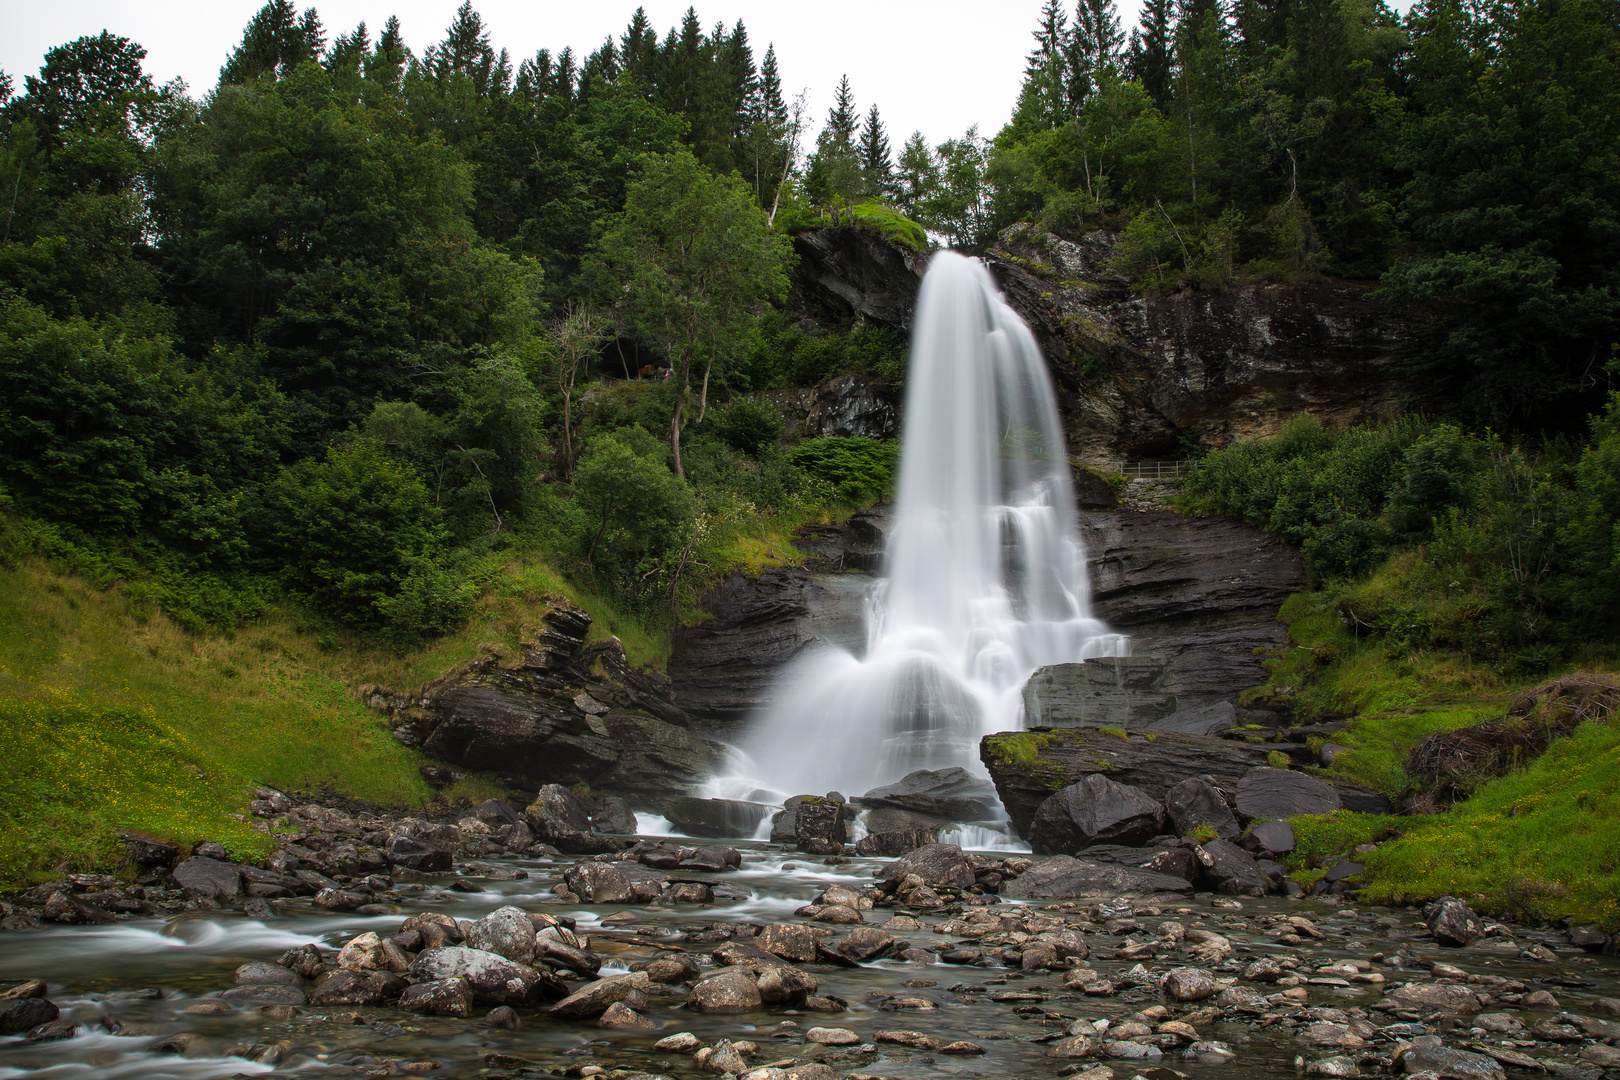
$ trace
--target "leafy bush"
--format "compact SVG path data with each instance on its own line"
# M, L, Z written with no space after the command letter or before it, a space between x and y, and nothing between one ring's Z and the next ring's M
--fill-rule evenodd
M775 444L782 434L782 423L779 415L769 404L748 399L740 399L722 410L716 422L716 430L724 442L740 452L757 457L766 448Z
M789 457L795 466L830 485L839 498L851 503L867 503L890 498L898 454L898 444L857 437L823 437L805 441L791 451Z

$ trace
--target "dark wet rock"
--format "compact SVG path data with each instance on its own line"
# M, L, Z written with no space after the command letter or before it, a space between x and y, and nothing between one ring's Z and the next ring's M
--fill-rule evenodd
M603 962L596 954L541 934L534 939L535 958L557 967L564 968L586 976L595 977Z
M237 986L265 986L269 985L296 986L301 982L299 974L280 964L273 964L261 961L252 961L239 966L234 973L234 981Z
M1297 844L1292 826L1285 819L1259 822L1249 831L1249 836L1261 851L1279 855L1292 852Z
M512 961L493 953L465 947L446 946L424 950L412 961L410 972L413 981L429 981L459 977L467 980L476 1001L495 1004L531 1004L539 997L562 997L562 987L553 975Z
M1408 983L1388 991L1385 997L1386 1002L1398 1008L1440 1012L1450 1015L1472 1015L1483 1011L1484 1005L1479 995L1465 987L1451 984L1440 984Z
M234 1005L285 1006L298 1006L306 1003L307 995L301 987L294 985L239 985L221 993L219 998Z
M521 811L504 800L490 799L477 804L472 815L493 829L497 829L503 826L518 823L524 820Z
M1095 862L1059 855L1037 865L1003 887L1001 895L1016 899L1070 899L1083 896L1121 894L1140 895L1158 892L1190 893L1192 886L1186 879L1148 870L1136 870L1112 864Z
M575 991L547 1011L556 1018L578 1020L599 1017L614 1003L625 1003L630 1009L646 1008L647 994L654 986L643 971L628 974L599 979Z
M876 927L863 926L853 929L834 943L832 949L842 958L857 963L865 963L885 956L895 950L900 943L894 936Z
M688 835L706 837L747 839L753 837L759 825L772 811L771 807L761 803L734 800L697 798L685 796L668 801L664 808L664 817Z
M1378 814L1392 814L1395 809L1387 797L1379 792L1371 790L1338 778L1331 778L1330 783L1340 799L1343 808L1357 813Z
M1203 869L1202 864L1194 852L1187 847L1158 850L1147 862L1139 865L1146 869L1195 883L1199 880Z
M659 1024L621 1002L615 1002L602 1013L597 1022L598 1027L614 1030L645 1031L658 1030Z
M471 1016L474 998L471 986L465 978L453 977L417 983L407 988L401 996L398 1005L403 1010L424 1015L449 1016L466 1019Z
M799 850L810 854L825 855L842 854L847 837L843 803L834 799L814 796L803 796L795 810L795 843Z
M708 872L723 872L738 868L741 864L741 853L734 848L718 845L705 845L683 852L676 865L677 869Z
M1600 953L1610 944L1612 938L1598 927L1594 925L1573 926L1568 933L1571 944L1587 952Z
M1438 1036L1421 1036L1397 1051L1396 1058L1403 1072L1408 1074L1425 1073L1432 1074L1442 1080L1503 1080L1505 1072L1500 1063L1488 1056L1448 1047Z
M901 857L883 869L881 881L897 883L914 874L925 884L969 888L975 883L976 877L969 861L957 845L935 843L919 848Z
M52 893L47 899L40 912L41 918L48 922L72 925L86 925L114 922L114 916L109 912L93 905L84 902L63 892L58 891Z
M118 834L125 847L126 854L133 865L145 869L168 868L174 866L182 854L178 846L137 832L123 831Z
M728 942L717 947L712 954L717 963L746 970L752 976L761 1001L767 1004L794 1007L802 1006L819 986L814 976L787 963L774 954L753 945L739 942Z
M800 962L809 962L815 959L817 954L817 944L827 933L802 924L780 923L766 924L755 939L758 948L789 961Z
M369 894L340 889L328 888L319 891L313 898L313 905L332 911L353 912L368 904L371 898Z
M496 909L470 925L464 932L466 947L496 954L519 964L529 965L534 958L536 941L534 924L522 909L510 905Z
M173 871L173 879L176 885L185 890L188 895L223 902L233 902L242 896L243 886L241 872L236 866L210 857L194 856L178 864Z
M692 988L686 1003L687 1009L704 1014L739 1014L759 1009L763 1002L755 980L746 969L734 966L725 968L698 981Z
M1210 776L1220 783L1237 783L1235 779L1266 760L1262 747L1224 739L1156 731L1152 740L1134 732L1127 740L1093 727L1040 732L999 733L981 739L980 756L990 773L1011 821L1021 836L1027 837L1035 812L1055 791L1099 772L1116 782L1138 788L1151 798L1162 799L1173 786L1192 776Z
M1221 988L1212 972L1204 969L1189 967L1180 967L1167 971L1164 982L1164 991L1172 999L1179 1002L1191 1002L1204 1000L1217 994Z
M790 844L794 842L796 833L796 812L790 808L786 808L773 814L769 839L770 843Z
M636 901L636 893L631 879L624 871L612 864L587 861L571 865L564 872L564 880L569 890L585 901L591 903L628 903Z
M868 791L859 799L866 806L886 807L953 822L991 820L999 816L1000 802L993 784L956 766L938 770L915 770L897 782Z
M1447 896L1436 901L1427 908L1425 914L1427 927L1441 945L1457 947L1467 946L1485 935L1484 921L1462 901L1456 898Z
M1173 731L1189 734L1212 736L1219 735L1237 726L1238 722L1236 710L1231 702L1222 700L1208 704L1181 709L1147 725L1147 729Z
M1208 777L1192 777L1173 786L1164 794L1165 810L1178 835L1187 836L1200 826L1210 827L1221 838L1230 839L1242 832L1224 794Z
M1338 794L1331 785L1315 777L1292 770L1267 767L1257 767L1245 773L1239 781L1235 792L1234 801L1238 815L1245 820L1284 819L1298 815L1325 815L1341 809L1342 803Z
M1030 826L1029 839L1035 854L1069 854L1093 844L1134 844L1149 840L1163 831L1164 809L1161 803L1135 788L1115 782L1099 774L1092 774L1075 784L1066 786L1048 798L1037 811Z
M26 998L0 1002L0 1035L15 1035L22 1034L37 1026L57 1019L60 1011L55 1004L42 997Z
M856 850L859 855L867 857L895 857L937 842L937 831L932 829L904 829L891 831L869 833L857 842Z
M559 784L547 784L540 787L523 815L531 832L538 840L555 845L559 839L570 839L592 831L588 805L571 791Z
M1249 853L1227 840L1217 839L1200 844L1195 853L1204 869L1205 876L1219 893L1247 896L1264 896L1271 890L1269 878Z
M591 815L591 824L594 831L601 833L632 835L638 831L635 813L624 799L613 797L603 797L596 800Z
M63 1041L73 1038L78 1032L78 1026L71 1020L57 1019L40 1025L27 1032L26 1041L32 1043L41 1043Z
M1329 867L1321 879L1331 884L1350 878L1360 876L1366 872L1366 867L1363 863L1347 860L1343 860Z
M408 836L392 835L387 838L385 849L390 863L419 872L446 872L452 868L453 856L450 850L433 846Z
M376 1004L388 998L390 989L395 997L403 991L404 983L398 976L381 972L369 972L338 969L323 973L306 995L309 1004L321 1006L342 1005L365 1005Z

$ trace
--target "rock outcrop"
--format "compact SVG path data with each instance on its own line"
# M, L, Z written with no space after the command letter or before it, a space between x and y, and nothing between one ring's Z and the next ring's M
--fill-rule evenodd
M498 649L428 685L413 698L387 701L399 740L449 764L497 774L514 787L533 790L547 784L580 784L656 803L711 775L723 756L723 748L690 732L691 716L674 701L660 674L632 668L617 638L586 645L590 616L559 598L552 598L542 626L515 656Z
M790 304L800 310L837 322L868 319L905 330L910 328L918 291L930 255L889 241L871 229L845 228L807 230L794 235L794 247L798 260L792 276Z

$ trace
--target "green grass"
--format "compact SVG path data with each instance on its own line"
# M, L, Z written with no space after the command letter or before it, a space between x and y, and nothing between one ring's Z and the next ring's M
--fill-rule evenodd
M226 815L244 809L249 785L262 784L292 791L329 788L342 794L386 804L422 805L433 796L417 771L423 757L394 740L386 717L363 706L355 689L367 683L406 692L494 649L511 654L538 624L548 596L563 595L593 614L592 640L618 634L633 662L660 665L668 656L668 639L621 615L607 599L574 588L536 557L515 555L491 579L464 629L420 648L390 650L283 604L233 631L188 632L115 586L106 589L36 558L0 567L0 736L6 775L0 782L5 838L0 843L0 881L16 881L69 870L116 869L118 829L131 828L185 844L204 837L239 847L258 836ZM475 775L444 792L450 798L486 798L504 789ZM80 785L65 771L59 790L37 785L71 765L95 781ZM161 792L175 792L167 810Z
M898 211L881 203L872 202L856 205L850 210L857 222L876 230L886 238L919 251L928 251L928 241L926 233L920 224L906 217Z

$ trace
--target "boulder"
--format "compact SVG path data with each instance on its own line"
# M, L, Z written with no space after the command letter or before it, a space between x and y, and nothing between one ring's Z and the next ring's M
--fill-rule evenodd
M301 982L298 973L284 966L261 961L251 961L236 968L234 974L235 986L257 986L268 985L297 986Z
M1187 893L1192 891L1192 884L1185 879L1149 870L1138 870L1111 864L1087 861L1060 854L1040 863L1003 887L1001 896L1014 899L1065 899L1097 895L1144 895L1159 892Z
M591 832L589 807L583 800L562 785L553 783L540 787L524 814L526 823L535 839L565 850L579 846Z
M394 941L381 939L375 932L367 932L352 939L340 950L337 960L337 967L351 970L364 971L382 970L402 973L408 970L410 961L403 950Z
M450 1016L464 1019L470 1017L474 1000L471 984L464 978L453 977L445 979L432 980L415 984L406 989L399 1000L398 1006L405 1011L425 1015Z
M514 906L503 906L476 920L465 932L465 942L468 948L494 953L519 964L528 965L534 960L536 943L534 924L526 912Z
M1070 854L1093 844L1132 844L1146 841L1163 832L1164 808L1159 802L1136 789L1116 782L1100 774L1092 774L1052 794L1037 810L1030 827L1029 840L1035 854Z
M905 829L883 832L870 833L859 840L856 845L857 854L866 857L896 857L937 842L937 832L932 829Z
M1217 836L1224 839L1231 839L1239 835L1241 829L1224 795L1209 777L1193 777L1176 784L1167 791L1165 797L1165 810L1178 835L1187 836L1200 826L1206 826L1214 830Z
M564 881L570 891L588 903L630 903L635 901L636 893L629 876L613 864L584 861L568 867L564 872Z
M1174 1000L1180 1002L1192 1002L1215 996L1221 988L1215 976L1208 970L1190 967L1173 968L1166 973L1164 984L1165 993Z
M654 985L644 971L599 979L574 992L550 1008L547 1012L560 1019L578 1020L599 1017L612 1005L623 1002L630 1009L646 1008L647 995Z
M649 1031L658 1030L659 1024L621 1002L615 1002L606 1009L598 1019L597 1026L602 1028L616 1030Z
M412 962L409 973L414 981L440 980L458 977L466 980L476 1001L494 1004L530 1004L541 996L559 996L560 985L551 975L484 950L454 946L425 949Z
M488 799L478 804L473 811L473 817L494 829L498 829L506 825L516 824L524 820L521 812L504 800Z
M837 955L846 960L859 964L884 957L903 944L892 935L876 927L862 926L855 928L836 942L833 948Z
M799 851L811 854L826 855L842 854L847 837L843 803L827 797L803 796L795 810L795 843Z
M685 835L701 837L747 839L754 836L761 822L772 813L772 807L762 803L736 800L681 797L671 800L664 806L664 816Z
M1343 808L1357 813L1378 814L1390 814L1394 810L1388 798L1383 794L1337 778L1332 778L1329 782L1339 797Z
M586 976L595 977L602 964L602 959L594 953L548 936L545 931L534 938L534 955L536 960L542 960L554 967L561 967Z
M420 840L405 835L390 835L385 842L385 850L389 863L419 872L447 872L452 868L453 856L450 850L430 845Z
M22 1034L35 1027L58 1019L59 1008L41 996L0 1002L0 1035L15 1035Z
M1488 1056L1448 1047L1438 1036L1420 1036L1397 1050L1396 1059L1405 1074L1426 1073L1443 1080L1505 1080L1505 1071L1500 1063Z
M1438 943L1447 946L1460 947L1469 945L1483 936L1485 931L1483 920L1462 901L1447 895L1432 903L1426 910L1426 924Z
M1384 999L1394 1007L1427 1012L1431 1011L1460 1016L1477 1014L1483 1010L1484 1004L1479 995L1465 987L1451 984L1423 983L1408 983L1388 991Z
M818 931L806 925L789 923L770 923L765 926L754 939L758 948L789 961L798 962L810 962L816 958L818 941L825 935L826 931Z
M964 889L975 885L976 876L967 858L957 845L935 843L921 847L897 859L882 870L882 881L898 884L908 876L915 875L927 885L944 885Z
M174 884L185 890L188 895L226 903L235 901L242 895L243 887L241 872L235 865L207 857L195 856L178 864L172 872Z
M393 973L336 969L321 975L306 995L309 1004L319 1006L376 1004L402 993L406 985L403 979Z
M1286 854L1293 851L1296 845L1296 838L1290 822L1283 820L1273 820L1257 823L1251 829L1248 836L1260 850L1275 855Z
M1326 815L1342 808L1340 797L1331 785L1315 777L1292 770L1267 767L1257 767L1246 772L1238 782L1234 797L1237 814L1245 820L1285 819L1298 815Z
M1205 876L1218 892L1234 895L1265 896L1270 889L1269 878L1250 854L1228 840L1216 839L1199 845L1195 853L1203 867Z
M129 861L135 866L145 869L168 868L174 866L183 854L178 846L137 832L123 831L118 834L125 847Z
M787 963L775 955L756 946L740 942L730 942L718 946L711 955L717 963L731 967L738 967L747 970L755 981L757 991L762 1001L767 1004L795 1007L803 1005L809 996L815 993L818 983L814 976Z
M705 1014L738 1014L757 1010L762 1004L761 994L755 980L744 967L727 967L704 978L693 985L685 1006L693 1011Z
M1057 790L1080 781L1088 775L1101 773L1113 781L1139 789L1152 799L1163 799L1170 789L1191 776L1209 776L1222 784L1236 784L1236 778L1267 760L1262 747L1224 739L1169 732L1153 732L1153 740L1134 732L1126 738L1091 727L1060 730L1009 732L986 736L980 743L980 757L988 768L1007 813L1019 835L1027 838L1035 812Z
M683 853L676 863L677 869L708 872L723 872L736 869L741 866L741 853L734 848L718 845L705 845L693 849L688 853Z
M603 797L596 800L591 816L591 823L593 830L599 833L634 835L638 832L635 814L626 801L615 797Z
M953 822L992 820L1000 816L1000 802L993 784L987 780L975 777L958 766L938 770L915 770L897 782L868 791L859 801L866 806L892 808Z

